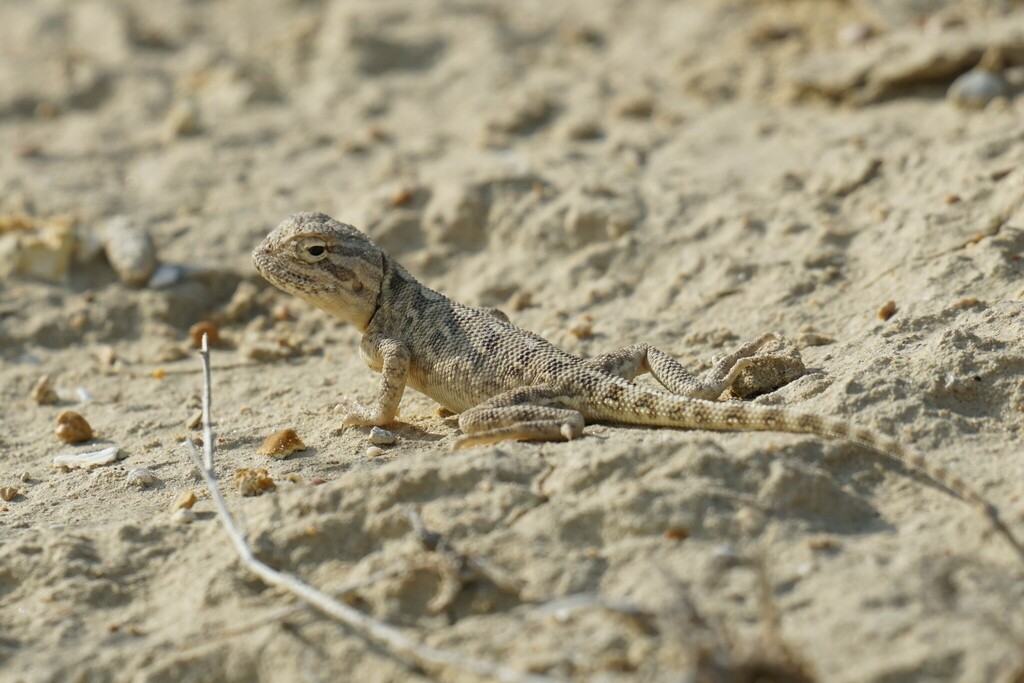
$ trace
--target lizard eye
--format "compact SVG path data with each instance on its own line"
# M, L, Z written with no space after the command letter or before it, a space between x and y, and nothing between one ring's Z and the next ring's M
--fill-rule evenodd
M309 263L314 263L323 259L327 254L327 249L326 244L320 239L313 238L302 240L297 246L296 252L299 258Z

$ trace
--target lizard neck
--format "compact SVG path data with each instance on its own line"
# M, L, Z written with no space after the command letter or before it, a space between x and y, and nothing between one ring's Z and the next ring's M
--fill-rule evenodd
M375 306L374 312L361 332L365 333L370 329L389 327L388 323L401 312L413 314L415 309L422 307L425 302L448 301L447 297L424 286L397 261L383 252L383 275Z

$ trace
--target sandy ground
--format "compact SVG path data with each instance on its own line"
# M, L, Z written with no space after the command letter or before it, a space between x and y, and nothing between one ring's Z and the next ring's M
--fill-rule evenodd
M724 434L595 426L572 444L506 444L452 453L456 422L436 415L431 401L410 391L403 404L397 444L369 456L366 429L339 430L333 408L341 399L368 400L378 380L357 357L358 332L263 284L249 264L250 249L287 214L315 208L363 228L429 285L473 305L493 306L576 354L593 355L641 340L663 347L693 368L767 330L779 330L799 348L808 373L757 401L799 406L891 433L981 490L1024 535L1024 280L1024 101L1016 97L1024 24L1013 2L668 1L471 2L6 0L0 6L0 235L8 234L0 292L0 484L17 494L0 508L0 678L10 681L337 681L476 680L456 670L417 670L359 634L306 610L280 616L292 599L254 579L237 563L184 449L202 386L187 329L205 319L221 330L213 358L219 465L226 487L238 467L266 467L279 488L256 498L229 497L260 558L327 590L386 568L402 570L346 597L355 606L436 645L572 681L795 680L797 668L818 681L1019 681L1024 669L1024 567L973 509L903 469L855 446L784 434ZM427 526L524 582L518 596L477 580L437 610L444 572L409 530L403 504L419 505ZM180 278L164 288L125 286L90 244L113 219L147 231ZM945 89L993 44L1006 48L1010 94L974 111L952 105ZM9 272L25 237L72 229L69 273L51 282ZM89 471L52 469L54 455L118 445L123 460ZM310 448L281 462L256 452L268 433L293 427ZM93 442L69 447L53 434L58 413L81 412L97 432ZM171 503L188 489L199 495L194 524L176 522ZM28 397L41 375L51 375L60 403L40 405ZM150 487L126 486L126 474L140 466L156 475ZM884 321L877 311L891 299L897 312Z

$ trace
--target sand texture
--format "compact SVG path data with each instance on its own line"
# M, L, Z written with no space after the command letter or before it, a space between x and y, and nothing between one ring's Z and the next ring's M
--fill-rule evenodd
M690 432L595 425L573 443L510 443L452 453L458 425L424 396L407 391L392 443L370 450L369 429L339 429L338 402L371 400L378 379L357 356L359 333L261 281L248 254L288 214L316 209L362 228L429 286L474 306L493 306L569 351L586 357L645 340L696 370L763 331L777 330L790 342L782 388L759 396L752 377L742 400L796 406L893 434L981 491L1024 536L1024 148L1024 13L1019 2L768 0L393 0L3 0L0 6L0 490L0 596L0 679L7 681L476 681L458 669L420 669L349 629L270 589L240 566L188 457L203 385L189 330L199 322L219 336L212 352L218 467L230 503L260 559L327 591L382 570L396 570L344 596L349 604L430 644L567 681L1007 682L1024 677L1024 566L974 509L895 464L853 445L791 434ZM460 551L486 559L522 584L518 593L480 579L453 590L450 570L410 532L407 504ZM951 83L987 58L1000 95L975 105L946 97ZM308 448L283 460L259 453L266 436L290 427ZM53 457L116 447L119 459L93 468L54 469ZM94 431L91 441L67 445L54 432L63 411L79 412ZM243 498L232 482L239 468L265 468L276 489ZM173 504L190 490L197 496L190 525Z

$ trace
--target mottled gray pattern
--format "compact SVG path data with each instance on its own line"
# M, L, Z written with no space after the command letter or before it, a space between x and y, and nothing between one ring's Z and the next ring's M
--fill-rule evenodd
M570 355L533 333L514 326L499 311L467 307L425 287L358 230L319 213L301 213L286 219L252 254L257 268L271 283L358 327L365 334L359 351L370 367L383 375L374 405L354 408L343 420L347 425L384 425L394 420L405 386L411 386L460 416L462 435L455 443L458 448L509 440L560 440L581 437L585 423L596 421L679 428L740 431L763 430L813 434L828 438L843 438L895 459L980 509L1024 560L1024 547L1001 521L995 508L968 484L893 439L837 419L781 407L717 401L761 347L777 335L766 334L717 361L704 377L696 377L662 351L642 343L587 360ZM668 391L641 387L630 380L649 371Z

